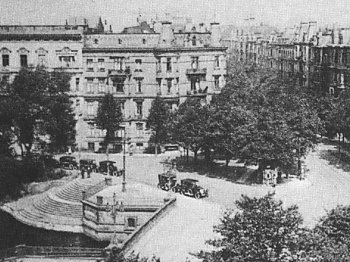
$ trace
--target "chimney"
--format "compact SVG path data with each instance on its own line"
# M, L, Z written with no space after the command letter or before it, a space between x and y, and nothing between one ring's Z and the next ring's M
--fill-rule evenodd
M211 45L214 46L220 46L220 24L216 22L213 22L209 25L211 25Z
M162 22L162 26L159 40L159 44L162 46L170 46L173 39L174 39L174 35L171 27L172 23L167 21L166 22Z

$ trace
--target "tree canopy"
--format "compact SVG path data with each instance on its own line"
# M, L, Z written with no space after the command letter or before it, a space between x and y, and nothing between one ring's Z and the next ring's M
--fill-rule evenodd
M97 113L96 123L98 127L104 130L106 130L106 135L104 141L106 145L113 141L115 138L115 133L120 127L120 125L123 119L123 116L121 110L120 104L117 103L112 94L108 93L103 97L103 98L100 104L99 105Z
M34 70L22 69L15 78L12 84L7 84L6 89L7 94L3 99L3 103L0 109L0 115L3 116L1 123L2 134L7 134L11 129L13 137L21 147L22 153L30 155L34 143L48 145L52 151L61 151L65 150L67 146L75 144L75 123L73 111L68 93L70 76L63 72L49 73L42 68L38 68Z
M224 214L220 224L213 229L221 236L216 239L207 242L214 247L213 252L201 251L197 255L202 261L213 262L232 261L247 262L264 261L268 262L307 261L348 261L350 258L349 248L343 243L335 240L329 237L321 231L316 229L307 229L302 226L302 218L296 206L293 206L284 208L282 202L274 199L272 193L260 198L252 198L244 196L236 202L237 210L229 210ZM333 233L339 233L339 228ZM347 230L342 233L346 234Z
M170 111L168 107L164 101L161 97L157 96L152 102L151 108L149 114L146 125L147 128L151 129L152 133L151 135L150 142L155 144L155 152L157 155L157 149L159 144L165 143L169 138L169 129Z

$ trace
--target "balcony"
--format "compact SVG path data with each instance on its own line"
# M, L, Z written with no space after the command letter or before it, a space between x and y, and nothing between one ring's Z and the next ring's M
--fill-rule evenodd
M115 69L111 70L108 71L109 76L122 77L126 77L131 75L131 73L130 68L126 68L125 70L120 69L116 70Z
M189 75L206 75L207 71L207 69L205 68L198 68L194 69L193 68L189 69L186 69L186 74Z

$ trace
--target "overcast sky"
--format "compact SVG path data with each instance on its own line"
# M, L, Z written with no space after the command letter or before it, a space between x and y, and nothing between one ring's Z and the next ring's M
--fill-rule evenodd
M255 17L257 21L273 25L290 26L297 24L302 21L316 20L320 25L337 23L343 26L350 26L350 0L231 0L123 0L0 0L0 24L60 24L64 23L65 19L71 16L100 16L104 19L107 19L113 26L114 31L118 31L127 26L135 25L137 16L139 12L147 16L156 15L160 16L169 13L172 15L189 16L193 18L198 22L208 22L213 20L215 15L216 20L222 24L239 24L244 18L251 17Z

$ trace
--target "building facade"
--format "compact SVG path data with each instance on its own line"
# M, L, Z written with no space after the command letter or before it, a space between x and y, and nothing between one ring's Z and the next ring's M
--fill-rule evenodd
M322 28L318 27L316 22L312 21L307 23L303 22L298 26L280 31L271 31L263 34L255 29L249 28L245 30L236 30L237 33L224 37L223 44L226 46L243 61L249 61L277 70L283 75L296 78L301 86L317 86L323 91L332 94L337 94L349 85L349 72L348 68L350 41L350 29L337 27L329 28Z
M221 46L220 39L220 28L218 23L211 23L210 28L206 28L204 24L196 25L192 24L174 25L170 22L159 22L149 25L143 21L138 26L126 28L120 33L112 33L111 29L105 31L101 18L94 29L85 24L80 25L50 26L0 26L0 49L2 61L0 69L0 74L3 81L11 82L21 67L35 67L39 65L45 66L48 71L61 70L71 73L71 96L77 119L77 137L76 142L78 150L99 151L106 131L98 129L95 123L99 104L106 93L111 93L120 104L122 109L124 120L121 127L128 140L128 151L133 152L142 152L148 147L148 143L151 133L146 127L147 118L153 99L160 95L173 110L187 98L192 96L201 98L204 102L210 100L212 95L219 92L225 83L226 67L226 48ZM112 151L117 152L122 150L122 142L113 144Z

